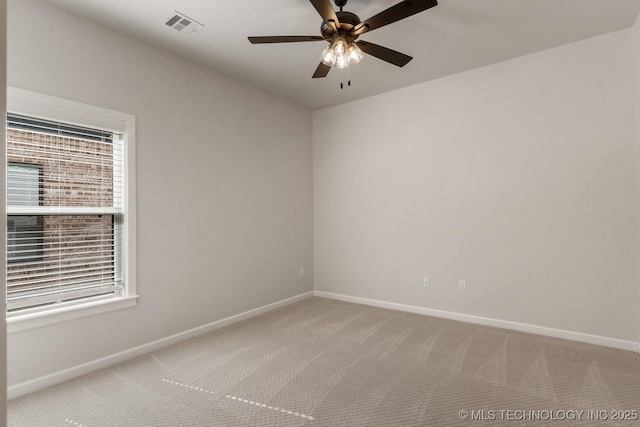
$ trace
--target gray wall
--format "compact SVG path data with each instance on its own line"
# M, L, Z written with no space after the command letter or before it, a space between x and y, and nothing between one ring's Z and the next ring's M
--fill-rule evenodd
M638 303L636 273L636 202L632 49L632 32L628 29L314 113L314 210L316 290L557 329L634 342L638 340ZM460 278L468 281L468 292L457 291ZM422 276L430 276L431 288L422 287Z
M9 385L18 384L107 356L211 322L313 290L311 112L182 59L93 24L37 0L9 0L8 85L134 114L137 120L137 261L139 301L137 307L8 336ZM299 267L305 267L305 277L299 277Z

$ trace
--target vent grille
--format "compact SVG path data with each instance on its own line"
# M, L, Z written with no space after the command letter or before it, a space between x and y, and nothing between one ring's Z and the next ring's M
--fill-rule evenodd
M176 30L185 34L191 34L195 32L199 29L205 26L181 13L176 11L174 16L168 19L165 24L170 27Z
M168 26L173 27L174 25L175 24L182 19L180 15L175 15L173 18L169 19L170 20L166 22L167 27Z

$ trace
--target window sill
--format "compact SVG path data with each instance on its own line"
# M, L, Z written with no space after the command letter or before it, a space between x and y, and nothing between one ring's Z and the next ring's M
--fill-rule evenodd
M7 318L7 334L12 334L48 326L59 323L73 320L95 315L133 307L137 304L138 295L84 303L45 311L17 315Z

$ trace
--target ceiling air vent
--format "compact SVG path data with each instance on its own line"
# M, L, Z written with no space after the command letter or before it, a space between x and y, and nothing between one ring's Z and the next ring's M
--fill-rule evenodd
M194 20L179 12L175 11L175 15L168 19L165 24L170 27L182 33L187 34L191 34L204 27L204 25Z

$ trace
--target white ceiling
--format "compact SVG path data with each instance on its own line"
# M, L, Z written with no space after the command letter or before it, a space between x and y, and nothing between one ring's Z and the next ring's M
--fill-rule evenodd
M367 55L362 61L351 68L349 77L344 70L332 69L326 79L311 79L326 42L251 45L246 36L283 35L319 35L322 20L308 0L45 0L53 4L168 50L312 110L336 105L591 37L632 26L640 11L640 0L439 0L439 6L363 35L363 39L415 57L405 68L399 68ZM344 9L355 13L363 20L395 4L401 0L350 0ZM164 25L176 10L204 24L205 28L188 37ZM341 90L340 83L350 78L352 85Z

